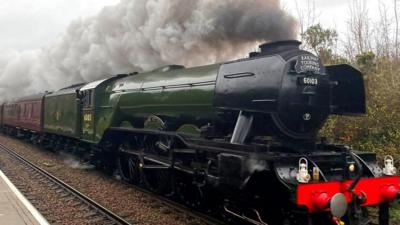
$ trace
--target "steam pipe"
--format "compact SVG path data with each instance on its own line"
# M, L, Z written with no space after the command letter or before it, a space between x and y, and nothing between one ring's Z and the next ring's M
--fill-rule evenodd
M231 138L231 143L241 144L245 143L245 142L248 137L250 132L251 132L251 128L253 123L254 116L252 114L242 111L240 111L234 130L233 134Z

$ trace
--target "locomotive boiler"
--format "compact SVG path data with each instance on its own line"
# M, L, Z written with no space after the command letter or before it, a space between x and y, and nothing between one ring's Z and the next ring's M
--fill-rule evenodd
M318 58L305 51L299 50L299 41L282 41L277 43L261 45L261 52L248 59L221 64L188 69L175 65L164 67L152 72L139 74L118 80L113 89L113 95L120 97L119 106L123 123L133 127L145 127L146 120L153 120L153 124L158 122L158 129L171 130L185 133L185 129L200 135L201 131L219 132L219 135L232 135L231 142L236 143L244 143L251 137L265 135L279 136L283 138L301 140L313 139L315 135L329 114L360 114L365 112L364 88L361 74L351 66L345 65L339 65L324 67Z
M5 121L6 130L15 129L20 134L36 138L44 146L77 153L99 167L116 172L125 181L143 185L155 192L176 198L192 207L209 212L219 212L226 220L239 219L254 224L341 224L343 220L348 224L368 224L368 206L379 206L380 225L388 225L389 204L397 198L400 182L390 156L386 156L383 168L379 166L375 154L354 150L345 145L329 144L317 138L317 133L329 115L360 115L365 113L365 94L362 74L348 64L324 66L318 57L309 52L299 49L300 41L282 41L260 45L260 51L251 53L248 58L206 66L187 68L177 65L170 65L148 72L117 75L108 79L72 86L46 95L42 98L43 116L41 130L35 130L35 135ZM3 110L3 115L14 112Z

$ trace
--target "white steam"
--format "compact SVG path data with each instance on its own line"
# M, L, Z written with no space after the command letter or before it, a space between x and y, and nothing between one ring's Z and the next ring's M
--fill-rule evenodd
M57 89L74 83L90 81L103 78L113 74L153 69L166 64L182 64L186 66L193 66L231 59L245 55L252 48L256 47L259 42L296 38L296 21L281 9L280 0L126 0L122 0L118 5L106 7L96 16L72 22L64 34L53 44L43 49L20 53L14 52L4 55L0 55L0 100L18 97L28 94Z
M81 169L85 170L94 169L95 167L95 166L86 162L82 162L81 159L71 154L67 153L65 153L61 152L60 155L64 158L63 162L69 167L75 169Z

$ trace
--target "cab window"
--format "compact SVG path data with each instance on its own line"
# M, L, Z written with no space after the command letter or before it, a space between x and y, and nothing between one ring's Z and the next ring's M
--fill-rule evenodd
M88 108L92 106L93 98L92 94L92 90L86 90L82 92L82 104L84 108Z

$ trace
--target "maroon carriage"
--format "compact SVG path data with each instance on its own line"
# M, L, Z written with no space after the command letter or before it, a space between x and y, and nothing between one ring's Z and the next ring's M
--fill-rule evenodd
M3 103L1 103L0 106L0 129L3 125Z
M42 130L42 124L43 118L42 120L43 104L44 94L38 94L40 95L35 95L20 99L16 102L18 109L19 109L17 123L17 127L34 131L41 132Z
M5 126L11 128L15 128L25 130L29 130L37 132L42 132L42 120L43 104L43 100L44 94L40 94L38 95L34 95L20 99L14 102L4 104L3 114L3 121Z
M19 111L17 103L13 102L9 103L5 103L3 106L3 125L6 127L15 127L17 126L18 114Z

